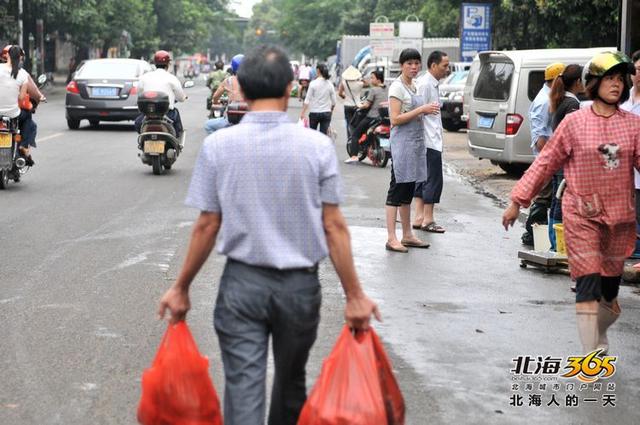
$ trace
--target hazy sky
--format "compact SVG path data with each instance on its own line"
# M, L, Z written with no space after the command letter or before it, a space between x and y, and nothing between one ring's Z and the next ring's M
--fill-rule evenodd
M235 11L239 15L243 17L251 17L253 4L254 5L262 0L233 0L229 3L231 4L231 9Z

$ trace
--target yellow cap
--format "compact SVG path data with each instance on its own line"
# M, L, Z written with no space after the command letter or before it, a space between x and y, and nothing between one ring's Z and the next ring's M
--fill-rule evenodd
M545 81L548 81L553 80L560 75L564 71L565 67L566 66L562 63L552 63L546 67L544 77Z

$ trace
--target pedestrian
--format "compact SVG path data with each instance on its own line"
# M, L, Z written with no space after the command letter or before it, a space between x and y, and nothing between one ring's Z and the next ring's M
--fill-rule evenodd
M596 349L608 350L607 330L618 318L621 312L617 299L625 259L633 252L636 239L632 169L640 167L640 118L618 107L629 98L630 85L629 74L636 72L630 59L620 52L605 52L595 55L585 67L584 82L588 97L594 101L591 107L581 109L566 116L540 154L511 192L511 203L501 219L506 230L518 217L520 207L527 207L536 193L545 185L556 171L563 167L567 184L563 197L563 216L564 234L571 276L576 282L576 307L578 330L584 351L588 353Z
M625 103L621 105L621 108L634 114L640 116L640 50L636 50L632 55L632 59L636 72L631 78L633 86L630 91L630 97ZM634 171L635 189L635 195L636 223L637 221L636 232L638 235L638 239L640 239L640 173L636 170ZM637 241L636 245L636 249L633 255L634 258L640 258L640 245Z
M580 109L580 101L577 96L585 91L582 82L582 75L583 67L577 64L570 64L564 70L554 81L551 88L549 109L551 116L551 125L552 131L555 131L559 124L567 115ZM551 251L556 251L556 242L554 224L558 224L562 223L562 205L557 193L561 183L564 179L564 174L562 168L554 174L552 181L552 197L549 211L548 226L548 231L551 247Z
M343 99L345 123L347 132L347 143L349 143L350 136L353 129L352 120L357 109L357 106L360 101L364 88L364 83L361 79L362 75L358 69L350 65L341 75L342 79L339 85L338 92L338 96Z
M531 104L528 112L529 118L531 137L531 150L536 157L544 147L548 139L552 134L549 110L549 96L552 84L555 79L564 69L565 65L561 63L552 63L545 68L544 75L545 82ZM550 207L552 196L552 185L550 181L546 186L544 186L534 201L529 211L529 215L525 225L526 232L521 237L523 244L533 246L533 231L532 226L534 223L541 224L548 224L548 208Z
M308 91L306 95L300 117L301 120L305 119L307 110L309 111L309 127L318 130L324 134L328 134L332 113L336 103L336 93L333 85L329 80L329 72L327 66L321 63L317 65L318 76L310 83Z
M425 104L423 98L418 92L414 80L421 67L421 55L417 50L409 48L403 50L399 57L401 69L401 75L389 86L389 110L391 126L390 145L392 160L390 185L388 190L385 209L388 237L385 248L390 251L408 253L407 247L428 248L429 244L419 239L414 235L411 227L410 206L417 181L425 181L427 177L426 162L426 149L422 119L423 114L433 113L436 108L430 104ZM399 242L396 235L396 218L399 212L402 229L402 238Z
M357 127L353 131L349 141L350 145L348 150L351 156L344 163L358 163L359 140L371 125L375 121L380 119L380 114L379 110L382 103L388 100L388 95L384 83L384 71L381 69L377 69L370 74L369 83L369 88L366 97L362 103L358 102L358 109L366 112L365 117L359 122Z
M308 90L311 79L311 67L309 63L304 63L299 67L298 74L298 99L302 102L305 98L306 94Z
M427 72L417 80L418 90L423 97L426 104L433 105L432 112L423 115L423 123L425 135L425 142L427 149L426 159L427 165L427 177L426 181L417 182L414 194L415 212L416 216L412 227L428 232L437 233L444 233L445 229L436 223L434 216L434 206L439 203L443 188L443 171L442 160L443 138L442 118L440 112L439 81L449 75L449 58L445 52L436 50L431 53L427 60Z
M354 330L367 329L371 314L379 318L376 304L368 298L361 287L352 258L348 228L339 207L342 199L335 148L326 136L290 122L287 113L293 74L286 54L279 48L263 46L248 54L237 76L251 110L239 124L212 134L205 140L196 163L186 203L202 211L195 224L185 263L176 281L161 299L159 307L160 318L168 308L171 322L184 320L190 307L189 286L214 247L228 258L221 279L214 314L214 323L220 345L225 376L224 417L226 425L263 425L265 413L265 390L269 341L271 336L275 371L268 423L272 425L295 425L306 398L305 366L318 329L321 293L318 277L318 263L329 254L346 294L345 321Z

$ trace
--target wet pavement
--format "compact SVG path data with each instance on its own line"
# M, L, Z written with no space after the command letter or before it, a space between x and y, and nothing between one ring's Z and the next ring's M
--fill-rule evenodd
M197 214L181 204L203 133L201 129L205 90L196 86L180 112L191 135L184 155L180 157L171 173L158 177L136 159L134 135L127 126L113 126L69 132L60 118L61 102L53 99L39 122L42 138L56 136L41 143L36 155L37 166L20 187L0 195L1 225L5 232L0 238L6 264L1 282L0 316L6 324L1 330L0 424L134 424L142 370L150 364L165 326L154 319L157 299L177 275L185 255L191 225ZM563 388L554 393L561 406L546 406L555 391L538 389L539 381L516 382L510 371L517 356L565 357L581 351L575 327L574 298L568 277L520 268L517 256L521 224L507 233L500 226L500 203L454 171L457 165L452 163L436 218L448 231L442 235L416 233L433 245L427 250L411 250L408 255L385 251L384 204L391 168L341 164L346 200L343 210L349 224L357 269L366 291L379 303L384 321L374 325L389 352L407 403L407 424L488 424L547 423L570 424L597 423L635 424L639 416L640 378L637 341L640 299L634 286L622 286L620 300L624 313L610 333L611 352L619 357L615 376L599 381L606 384L603 392L566 390L565 384L579 381L556 378ZM219 395L224 394L217 342L212 329L212 308L224 258L213 255L192 286L192 309L188 320L201 351L211 359L210 369ZM308 365L309 386L314 382L342 327L343 294L330 262L325 261L320 270L324 297L319 335ZM345 159L344 128L338 110L334 120L339 158ZM603 393L615 394L616 407L602 406ZM512 383L534 383L535 389L512 391ZM578 395L578 407L566 407L567 395ZM293 99L289 115L295 119L299 113L299 104ZM510 399L521 394L523 406L510 406ZM30 226L22 225L24 215L30 216ZM616 384L615 391L605 388L610 381ZM76 164L68 170L57 165ZM534 405L539 394L542 406Z

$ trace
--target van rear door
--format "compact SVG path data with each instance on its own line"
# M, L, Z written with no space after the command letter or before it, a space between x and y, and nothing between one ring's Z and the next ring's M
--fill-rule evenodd
M505 143L505 129L508 113L511 113L510 101L516 95L513 82L515 71L515 65L509 56L495 52L479 53L480 65L476 83L473 88L472 98L469 104L469 140L472 145L493 150L504 151Z

